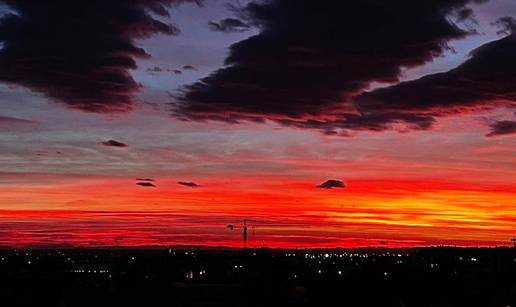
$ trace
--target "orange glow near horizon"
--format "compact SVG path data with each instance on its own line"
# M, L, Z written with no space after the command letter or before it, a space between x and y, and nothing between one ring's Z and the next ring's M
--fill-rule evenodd
M270 180L265 185L242 178L239 185L254 187L250 190L216 183L199 188L182 187L171 181L159 180L159 188L144 188L134 185L134 178L98 178L80 177L69 183L65 180L48 186L2 187L0 191L0 219L1 245L10 246L72 245L77 246L205 245L210 246L242 246L239 227L243 219L250 219L250 246L265 246L278 248L329 247L363 247L367 246L406 247L442 244L466 246L475 245L507 245L514 234L516 222L516 188L498 185L483 186L464 183L415 180L350 180L346 189L315 189L313 184L301 180L284 184L281 179ZM233 232L226 229L227 223L237 226Z

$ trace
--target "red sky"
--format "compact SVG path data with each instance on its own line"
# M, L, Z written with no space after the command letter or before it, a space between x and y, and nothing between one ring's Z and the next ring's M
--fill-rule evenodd
M507 245L515 230L516 205L515 172L506 166L513 165L512 144L505 139L494 142L481 137L471 145L464 141L466 132L452 134L455 139L450 141L450 132L435 132L430 136L423 132L401 137L397 134L374 136L390 140L382 145L354 139L345 140L294 131L279 131L279 141L272 137L266 150L259 144L231 153L224 152L231 142L215 146L208 158L203 154L184 160L177 157L178 153L151 158L144 148L104 148L100 145L91 145L102 158L104 150L125 157L135 155L149 157L157 165L142 172L120 168L121 175L96 174L2 173L0 192L2 245L67 244L92 246L105 245L158 245L191 244L241 246L241 230L227 231L226 224L240 225L244 218L253 226L249 241L250 246L301 247L413 246L440 244L465 245ZM74 160L74 158L62 157L35 156L30 164L36 166ZM314 187L330 177L346 181L347 187L343 189L319 189ZM135 184L138 177L152 177L157 188L140 187ZM306 151L296 148L298 142L287 135L305 137ZM193 181L200 185L197 189L180 185L177 181ZM91 172L101 173L94 160L91 164ZM361 148L359 157L342 153L348 151L356 152ZM263 152L271 149L280 154L268 156ZM400 142L399 146L392 147L393 142ZM166 151L160 148L155 155Z
M151 28L146 17L132 21L116 20L114 30L99 20L98 26L110 28L109 36L127 44L113 44L85 35L82 27L79 32L98 49L89 49L89 43L69 54L70 46L82 40L60 32L48 39L50 54L33 56L18 51L34 49L35 37L19 40L0 36L0 63L23 63L12 72L0 68L0 246L70 245L79 246L188 245L241 246L241 221L249 220L249 246L310 247L416 246L442 244L468 246L509 244L516 231L516 135L514 91L513 62L499 63L490 55L495 70L478 71L488 61L481 56L510 49L515 33L501 33L493 22L506 15L516 16L516 4L511 0L492 0L482 4L457 1L471 7L477 19L449 25L476 31L443 35L449 48L431 52L423 51L393 67L390 58L378 61L369 55L352 59L384 66L370 76L360 71L351 76L324 61L331 57L338 64L347 63L349 55L340 57L341 43L330 40L319 50L313 41L296 41L296 48L284 48L275 42L247 49L248 38L258 35L260 42L268 40L265 29L281 37L283 28L265 18L259 23L237 31L214 31L207 22L222 20L235 13L221 2L207 0L203 8L191 3L167 8L170 14L152 18L173 22L182 32L176 33L166 26ZM291 66L278 63L285 49L309 58L312 53L325 55L297 65L311 70L308 75L283 77L282 72ZM55 12L24 7L24 2L13 0L11 9L30 12L28 28L33 30ZM281 86L268 84L268 78L261 79L262 68L250 72L248 60L274 64L262 69ZM91 55L95 64L112 61L109 48L129 48L116 53L114 63L99 67L79 61ZM329 179L345 181L346 188L321 189L315 187ZM386 100L364 100L372 105L355 105L349 92ZM354 34L338 30L332 35L356 43ZM138 186L136 178L152 178L154 187ZM107 70L118 81L116 89L102 77ZM487 44L487 51L476 57L470 51ZM236 99L225 91L226 87L244 93ZM184 88L211 75L199 88ZM60 70L40 59L67 59L54 63ZM326 33L325 22L310 29ZM318 86L294 86L309 79ZM397 99L376 90L385 86ZM0 16L8 16L8 7L0 5ZM9 50L19 43L28 44L14 53ZM456 89L457 80L474 83ZM180 181L197 183L198 187L181 186ZM413 105L398 97L416 97ZM128 146L108 146L111 139ZM405 88L396 86L402 81L410 81ZM253 52L261 47L265 50L257 57ZM229 223L237 226L232 231L225 228ZM130 7L144 12L153 8ZM227 76L218 69L228 66ZM293 17L285 22L304 22ZM335 79L344 80L341 89ZM86 10L89 2L79 1ZM435 93L444 88L453 92ZM456 18L453 11L445 19ZM235 60L223 62L231 54ZM228 49L235 42L241 47Z

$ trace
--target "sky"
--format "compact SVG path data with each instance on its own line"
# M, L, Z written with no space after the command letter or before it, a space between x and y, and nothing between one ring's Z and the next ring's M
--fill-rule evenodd
M288 248L319 247L403 247L436 245L483 246L508 245L516 232L516 36L516 2L509 0L447 0L425 1L207 0L89 1L0 1L0 246L115 246L180 245L241 246L242 221L249 221L249 245Z

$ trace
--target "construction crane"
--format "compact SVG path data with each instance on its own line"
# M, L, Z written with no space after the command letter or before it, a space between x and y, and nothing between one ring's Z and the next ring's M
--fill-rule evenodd
M247 221L245 218L243 221L243 229L242 233L243 245L243 249L246 250L247 250L248 232ZM233 226L235 225L229 224L225 227L229 230L233 230L237 227ZM254 226L253 229L254 231Z
M248 237L247 230L247 220L244 220L243 223L244 227L243 225L243 245L245 251L247 248L247 235Z

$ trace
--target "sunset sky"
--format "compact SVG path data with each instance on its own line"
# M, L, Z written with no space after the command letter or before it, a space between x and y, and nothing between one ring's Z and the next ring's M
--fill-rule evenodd
M332 247L454 245L508 245L516 232L516 18L516 0L362 0L350 1L288 0L204 0L68 1L0 0L0 246L71 245L75 246L184 245L241 246L241 221L249 220L249 246L290 247ZM343 181L345 188L323 183L328 180Z

